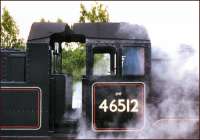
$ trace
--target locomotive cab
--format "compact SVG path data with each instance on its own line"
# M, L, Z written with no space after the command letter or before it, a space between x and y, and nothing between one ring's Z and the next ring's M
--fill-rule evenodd
M146 99L150 92L150 75L151 61L150 57L151 51L151 44L145 29L141 26L124 23L75 23L72 30L65 23L34 23L31 28L27 43L27 50L20 55L13 55L21 60L17 64L23 65L22 69L16 68L19 75L15 75L9 79L4 76L11 71L14 75L13 68L3 69L4 74L1 82L0 95L1 104L0 109L0 134L4 136L34 136L38 135L45 136L56 134L65 134L69 137L74 137L77 133L78 119L71 115L75 111L72 107L72 80L69 75L62 73L62 43L78 42L85 43L86 51L86 73L82 78L82 112L81 116L85 120L87 128L99 134L102 132L116 132L139 131L143 129L145 124L145 107ZM10 55L16 54L16 52L6 51L5 56Z
M133 25L125 23L83 23L83 24L74 24L74 31L77 33L86 35L86 74L83 78L82 85L82 115L85 119L89 130L96 132L116 132L137 131L142 130L145 124L145 107L146 97L149 93L150 75L150 42L144 28L137 25ZM124 30L125 26L129 27L130 31Z

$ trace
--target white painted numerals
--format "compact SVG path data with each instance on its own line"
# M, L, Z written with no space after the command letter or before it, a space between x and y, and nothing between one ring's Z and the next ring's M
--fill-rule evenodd
M123 99L119 99L116 101L115 99L111 101L109 105L108 106L107 99L104 99L99 106L99 109L101 109L105 112L107 112L108 108L111 112L136 112L140 111L138 109L138 100L136 99L130 99L132 100L126 99L128 100Z
M107 112L108 107L107 104L107 100L106 99L104 100L103 101L99 106L99 109L103 109L105 113L106 112Z

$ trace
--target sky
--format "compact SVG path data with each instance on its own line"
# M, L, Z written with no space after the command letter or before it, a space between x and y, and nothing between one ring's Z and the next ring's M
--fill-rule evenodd
M106 6L110 16L110 22L127 22L142 25L146 28L148 32L153 46L164 47L162 46L168 47L172 49L176 46L182 44L186 44L190 45L199 51L199 1L140 1L102 1L100 2ZM6 7L16 22L20 30L20 36L27 40L30 29L32 23L38 21L42 18L52 21L56 21L60 17L64 22L71 24L78 22L80 13L80 3L83 3L88 10L95 2L93 1L34 1L1 1L1 8Z

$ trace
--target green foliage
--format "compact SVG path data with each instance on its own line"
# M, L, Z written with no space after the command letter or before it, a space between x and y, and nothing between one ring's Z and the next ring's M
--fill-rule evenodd
M25 45L23 39L18 37L19 35L19 30L16 24L16 23L13 18L10 14L8 10L4 7L3 9L3 13L1 17L1 47L6 48L25 48Z
M72 44L66 44L66 46L63 50L62 55L62 61L63 73L65 73L73 77L73 80L74 82L79 81L81 80L81 76L84 74L85 70L84 70L86 63L86 49L84 45L79 43L75 45L79 46L77 47L75 47L72 42ZM84 5L82 3L80 6L80 18L79 18L81 23L88 22L93 22L91 23L98 22L107 22L109 21L109 17L107 9L101 4L95 3L95 4L88 12L86 9ZM98 55L95 59L94 61L96 62L102 58L104 56L102 55ZM57 21L57 23L62 23L63 21L62 19L58 18ZM40 22L50 22L48 21L47 21L43 18L41 18Z
M86 63L86 49L84 45L82 44L78 44L78 47L74 48L73 47L69 48L68 49L63 51L63 72L73 77L73 80L74 82L79 81L81 80L81 76L84 74L84 70ZM107 22L109 21L109 17L107 9L101 4L96 3L89 11L86 10L84 5L82 3L80 6L80 14L79 22L84 23L87 21L94 23L95 22ZM95 56L95 62L102 58L103 56L104 55L100 55L96 58Z
M80 12L81 14L79 20L80 23L85 23L87 21L92 22L90 23L99 22L109 22L109 15L107 9L102 5L104 4L100 4L96 2L94 6L88 11L86 9L84 5L82 3L80 6Z
M52 21L48 20L45 20L43 17L42 19L41 17L40 22L44 23L47 22L45 23L50 23Z
M99 53L99 54L94 55L94 64L100 60L104 57L104 54Z
M79 47L74 49L74 48L71 47L66 50L67 49L63 49L63 72L68 74L68 75L72 76L74 81L79 81L81 80L81 76L83 73L83 68L85 67L86 59L85 61L86 55L85 48L83 44L79 44Z
M58 18L56 22L59 23L63 23L63 20L60 18Z
M48 23L52 21L48 20L44 19L46 18L41 18L39 22L43 22L42 23L48 22ZM61 18L57 18L57 21L55 22L59 23L63 23L63 20Z
M42 18L41 17L40 22L46 22L44 18Z

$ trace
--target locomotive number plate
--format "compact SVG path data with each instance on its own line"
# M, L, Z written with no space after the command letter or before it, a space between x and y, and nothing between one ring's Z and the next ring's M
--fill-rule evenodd
M97 82L92 85L92 129L97 132L114 131L138 131L142 129L144 125L144 115L145 85L143 82Z

